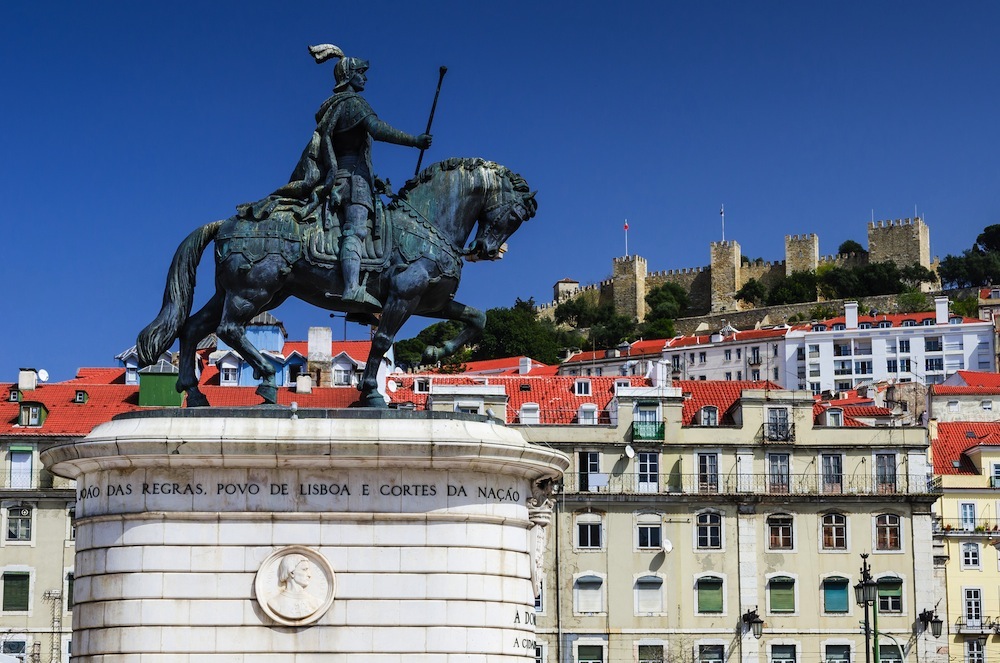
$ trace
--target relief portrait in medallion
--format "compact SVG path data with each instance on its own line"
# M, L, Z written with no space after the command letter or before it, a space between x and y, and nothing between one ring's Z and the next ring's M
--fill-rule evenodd
M255 589L257 601L264 613L280 624L298 626L310 624L318 620L328 609L332 603L334 591L334 573L328 561L318 552L303 546L289 546L273 553L262 563L255 580Z

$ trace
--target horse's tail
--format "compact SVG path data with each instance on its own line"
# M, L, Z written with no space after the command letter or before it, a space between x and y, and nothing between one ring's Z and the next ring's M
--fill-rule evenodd
M157 317L139 333L136 345L140 366L147 366L155 363L162 354L167 351L177 337L181 328L188 319L192 307L197 268L205 248L217 235L223 221L216 221L198 228L182 241L176 251L169 269L161 309Z

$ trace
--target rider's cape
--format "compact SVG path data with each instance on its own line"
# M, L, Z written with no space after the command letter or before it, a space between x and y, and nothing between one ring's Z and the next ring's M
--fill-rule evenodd
M263 220L277 210L290 212L300 221L321 220L327 229L336 223L336 219L328 218L336 212L323 205L334 189L338 166L334 146L334 133L350 130L375 113L366 100L355 92L341 92L333 95L323 102L316 114L317 125L287 183L262 200L237 206L240 217ZM363 158L368 162L368 172L372 172L370 161L370 149L366 149Z

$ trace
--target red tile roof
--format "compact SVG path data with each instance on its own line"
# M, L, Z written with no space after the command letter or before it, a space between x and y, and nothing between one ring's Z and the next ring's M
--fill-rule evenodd
M1000 446L1000 422L945 422L937 424L937 439L931 441L931 448L933 459L933 470L935 474L948 475L972 475L978 473L972 461L964 452L978 446Z
M700 410L706 406L714 406L718 408L718 422L722 423L726 415L740 398L743 390L750 389L762 389L783 390L783 388L769 381L706 381L680 380L673 382L674 386L680 388L686 399L684 403L682 413L683 425L697 425ZM690 393L690 398L686 397Z
M518 374L521 360L528 357L522 356L517 356L491 360L471 361L464 364L464 373L469 374ZM548 365L533 359L527 358L531 360L530 368L530 374L535 375L537 370L541 369L550 368ZM558 369L558 367L551 368Z
M651 340L641 340L633 342L630 346L628 350L617 357L608 357L608 352L617 348L581 352L566 360L564 364L580 363L597 361L611 358L618 359L626 359L661 354L668 341L663 339L655 339Z
M331 345L331 356L335 357L342 353L345 353L354 360L362 364L366 362L371 349L371 341L333 341ZM297 352L304 357L308 357L308 341L286 341L281 352L286 357L290 356L293 352Z
M863 315L858 316L858 323L870 323L872 327L876 327L877 323L887 321L891 323L892 327L901 327L904 320L913 320L919 325L925 320L936 321L936 315L934 311L924 311L926 312L891 314L878 314L877 316ZM816 324L823 324L829 327L835 324L846 324L846 319L844 315L818 321ZM956 317L961 317L962 324L973 323L980 323L985 322L979 319L957 316L949 314L949 319ZM811 328L811 324L806 327Z
M1000 374L996 373L979 371L959 370L955 374L964 381L965 386L974 387L981 387L1000 388Z

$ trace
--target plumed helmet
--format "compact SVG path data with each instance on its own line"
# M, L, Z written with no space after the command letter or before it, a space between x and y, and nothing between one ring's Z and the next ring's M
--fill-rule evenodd
M334 90L338 91L347 86L356 73L365 72L369 67L368 61L359 58L351 57L343 57L337 64L334 69L335 85Z
M355 74L366 71L369 67L368 61L359 58L345 57L343 51L337 46L331 44L309 45L309 51L318 64L333 58L341 58L335 67L334 74L336 83L334 90L338 91L347 86Z

